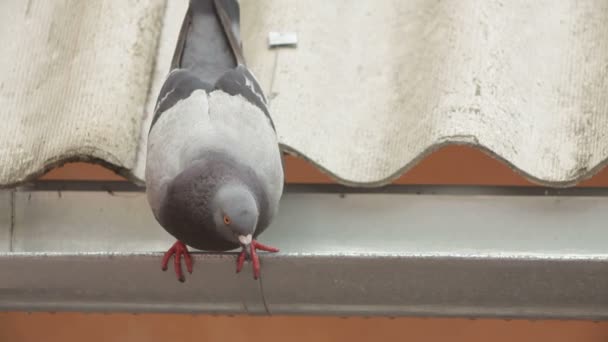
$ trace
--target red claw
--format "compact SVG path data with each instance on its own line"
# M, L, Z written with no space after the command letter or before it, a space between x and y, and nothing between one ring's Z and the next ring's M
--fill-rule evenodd
M258 249L263 251L272 252L278 252L279 249L261 244L254 240L250 243L250 256L252 261L253 269L254 279L258 279L260 275L260 265L259 258L257 254ZM243 248L239 255L237 259L237 274L241 271L247 254L247 250L244 245Z
M255 248L261 250L269 252L279 252L279 249L274 247L272 247L259 243L258 242L254 240L251 245L255 244Z
M251 243L250 248L253 267L254 279L258 279L259 277L260 271L260 267L259 258L256 251L256 247L254 243Z
M237 268L236 272L238 273L241 271L245 261L246 253L245 249L243 247L243 249L240 253L237 260Z
M169 259L174 255L174 266L175 272L177 277L180 282L184 282L185 278L182 272L181 263L181 258L183 255L187 270L191 275L192 271L192 260L187 248L182 242L178 241L164 254L162 262L162 270L167 271Z

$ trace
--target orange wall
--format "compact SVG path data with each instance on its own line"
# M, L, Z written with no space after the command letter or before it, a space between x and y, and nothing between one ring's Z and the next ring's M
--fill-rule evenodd
M608 342L608 322L601 323L568 321L516 321L488 320L442 319L328 318L300 317L218 317L183 315L78 314L70 313L52 314L0 313L0 341L5 342L66 342L70 341L89 342L115 341L120 342L160 341L164 342L191 341L249 341L280 342L293 341L312 342L335 341L361 342L366 341L395 341L506 342L545 342Z

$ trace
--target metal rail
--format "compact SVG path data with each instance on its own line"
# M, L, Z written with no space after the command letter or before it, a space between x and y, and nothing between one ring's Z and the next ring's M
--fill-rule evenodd
M520 318L608 318L608 198L596 190L565 196L520 194L483 189L478 192L460 193L453 188L428 190L345 193L341 187L321 193L297 186L286 191L279 215L271 228L261 236L261 241L282 248L277 255L262 255L262 278L254 281L248 264L244 273L235 275L235 253L196 253L194 271L183 284L176 281L172 272L162 272L159 265L161 254L174 240L153 220L143 194L138 191L70 191L24 190L0 193L0 310L168 312L397 316L410 315Z

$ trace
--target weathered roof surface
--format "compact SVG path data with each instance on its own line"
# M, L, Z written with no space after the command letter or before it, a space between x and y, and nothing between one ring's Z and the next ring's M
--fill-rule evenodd
M135 165L143 114L155 58L158 36L165 4L163 0L119 1L32 1L8 0L0 2L0 118L2 122L0 129L0 185L10 185L40 174L49 167L70 160L90 159L110 165L124 173L129 173Z
M244 44L247 60L271 100L270 107L284 149L301 155L345 184L373 186L389 182L438 147L453 143L474 145L492 154L537 183L555 186L571 185L599 170L608 156L608 3L604 0L513 2L464 0L458 1L358 1L356 5L344 0L240 0ZM0 102L3 122L0 133L0 185L10 185L24 180L63 160L93 158L119 170L136 182L142 179L145 154L145 139L151 105L168 67L187 1L150 0L127 2L33 2L29 9L23 1L11 0L0 3L0 39L3 43L0 65ZM299 39L297 48L268 49L267 36L269 31L296 31Z
M490 152L538 182L553 185L572 184L598 168L608 156L608 4L604 1L446 1L358 1L356 5L347 0L323 1L246 0L241 2L244 14L245 48L249 50L248 60L272 98L271 108L281 140L287 149L296 151L347 183L381 184L393 178L439 146L450 143L472 144ZM267 32L273 30L294 30L300 35L297 49L268 50L263 48Z

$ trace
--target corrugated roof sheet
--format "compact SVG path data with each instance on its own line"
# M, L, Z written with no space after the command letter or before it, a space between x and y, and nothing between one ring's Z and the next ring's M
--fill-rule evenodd
M9 0L0 2L0 104L2 125L0 129L0 185L10 185L40 174L50 167L68 160L94 160L108 165L128 174L135 166L143 115L156 54L156 49L165 3L161 0L123 1L31 1Z
M284 149L301 155L346 185L384 185L432 151L446 144L471 144L491 153L535 182L555 186L571 185L593 173L604 165L608 152L608 2L602 0L526 1L359 1L355 4L344 0L241 0L242 31L247 59L270 99L272 113ZM145 151L136 147L145 142L150 102L167 71L187 0L171 1L152 0L118 3L69 1L46 3L8 0L0 4L2 52L0 67L0 101L4 123L0 136L0 184L10 185L24 180L63 160L94 158L120 170L134 181L141 181ZM267 36L269 31L296 31L299 39L297 48L268 49Z

